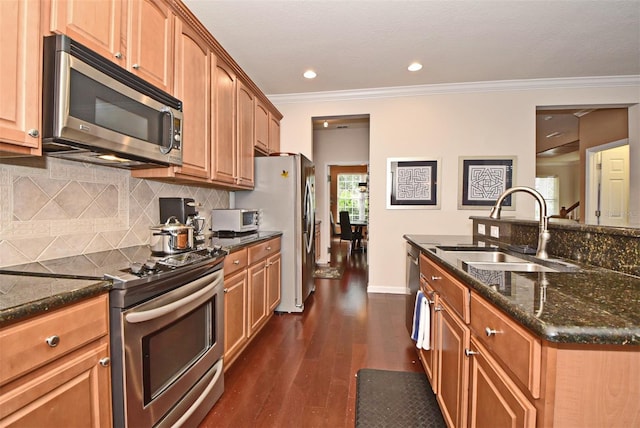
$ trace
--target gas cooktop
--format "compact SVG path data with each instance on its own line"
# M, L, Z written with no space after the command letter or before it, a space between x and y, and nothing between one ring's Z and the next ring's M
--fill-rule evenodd
M0 273L9 273L39 276L79 279L113 280L114 288L126 288L165 277L188 267L190 268L205 264L215 264L221 261L227 253L219 247L201 249L170 255L158 256L152 254L147 245L130 247L24 264L0 268Z

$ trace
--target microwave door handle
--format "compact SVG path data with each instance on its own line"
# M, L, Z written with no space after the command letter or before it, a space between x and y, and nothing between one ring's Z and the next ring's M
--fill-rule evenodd
M163 154L168 154L173 148L174 123L174 115L172 110L168 106L164 106L161 110L161 115L169 115L170 119L170 123L168 137L169 141L168 146L162 145L160 147L160 152Z

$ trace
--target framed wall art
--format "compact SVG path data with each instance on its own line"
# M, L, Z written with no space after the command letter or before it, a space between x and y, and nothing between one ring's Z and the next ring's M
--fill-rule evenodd
M425 160L414 158L387 158L387 199L386 208L391 209L440 209L440 175L439 160Z
M479 209L493 206L500 195L507 189L512 187L515 174L516 157L459 157L459 184L458 209ZM510 194L501 205L506 210L515 210L515 202Z

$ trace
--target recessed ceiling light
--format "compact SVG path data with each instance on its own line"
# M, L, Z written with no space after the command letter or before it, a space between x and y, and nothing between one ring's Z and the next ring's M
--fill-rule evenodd
M304 72L303 76L308 79L312 79L316 77L318 75L312 70L308 70Z
M422 69L422 64L415 62L408 66L408 70L411 71L418 71Z

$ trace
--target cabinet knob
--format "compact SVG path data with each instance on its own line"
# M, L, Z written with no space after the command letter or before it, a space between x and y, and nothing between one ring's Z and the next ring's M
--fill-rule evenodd
M106 357L99 360L99 364L103 367L108 367L110 364L110 358L108 357Z
M439 276L431 276L431 280L434 281L440 280L443 278Z
M60 340L59 336L55 335L48 337L45 340L48 346L52 347L52 348L57 346L59 344Z
M28 134L30 137L37 138L39 135L39 131L36 129L30 129L28 132Z
M490 337L500 332L494 329L489 328L491 327L486 327L485 330L486 335L489 337Z
M140 65L138 64L133 64L132 67L133 69L138 70L140 67Z
M471 357L471 356L479 354L479 353L475 351L471 351L470 349L465 348L464 352L466 357Z
M115 58L117 59L121 59L123 56L121 52L116 52L114 55Z

